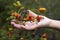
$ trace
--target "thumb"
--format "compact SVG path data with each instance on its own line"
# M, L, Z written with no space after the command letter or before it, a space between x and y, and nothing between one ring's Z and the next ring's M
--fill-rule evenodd
M30 14L34 17L36 17L38 15L30 10L27 10L29 13Z

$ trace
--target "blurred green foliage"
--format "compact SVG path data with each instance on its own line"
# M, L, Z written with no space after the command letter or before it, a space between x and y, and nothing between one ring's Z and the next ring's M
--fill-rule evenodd
M0 40L7 40L8 36L7 36L8 28L13 26L10 25L10 21L7 21L6 18L7 18L12 15L11 14L13 11L18 11L19 10L20 6L19 7L16 7L13 5L13 3L16 3L17 1L20 1L23 7L33 11L34 12L38 14L40 14L48 17L52 19L60 20L60 0L0 0ZM8 40L19 40L20 39L20 37L22 37L25 38L25 40L40 40L41 35L45 32L48 34L48 39L53 40L54 39L54 40L60 40L59 36L60 37L60 31L59 30L55 30L55 29L49 29L49 28L41 28L37 30L35 37L34 35L32 35L32 33L33 31L27 31L26 30L24 31L24 30L20 30L20 29L14 28L12 37L9 39ZM43 13L41 13L38 11L38 8L40 8L43 7L47 9L46 12ZM20 32L18 33L18 32ZM55 34L53 35L53 34ZM50 36L52 36L50 37ZM23 32L22 32L23 31ZM51 37L52 37L52 38Z

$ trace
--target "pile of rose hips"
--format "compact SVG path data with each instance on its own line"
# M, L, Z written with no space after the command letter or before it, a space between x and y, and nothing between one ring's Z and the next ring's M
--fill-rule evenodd
M42 18L43 20L43 17L38 15L35 19L32 15L28 14L26 18L22 18L22 15L18 14L20 13L15 12L11 14L13 15L11 16L15 16L17 20L23 20L24 19L26 21L34 21L36 18L39 22ZM42 7L42 8L37 9L42 13L46 11L46 8ZM24 12L27 12L25 9Z
M12 16L16 17L17 20L21 20L21 15L16 12L14 12L13 11Z
M14 17L16 17L16 20L24 22L23 21L23 20L26 21L30 21L34 22L34 21L40 22L41 20L42 19L44 18L40 15L39 17L39 15L35 18L30 14L28 13L27 17L26 15L25 14L26 17L24 19L23 16L25 15L22 15L16 12L13 12L12 15ZM46 11L46 8L39 8L38 10L42 13ZM27 13L27 11L26 10L22 11ZM35 20L35 19L36 19L37 20Z
M28 14L26 18L25 17L25 21L34 21L36 18L39 22L42 18L43 20L43 17L38 15L35 19L32 15ZM15 12L11 14L13 15L11 16L15 16L17 20L22 20L22 17L19 13Z

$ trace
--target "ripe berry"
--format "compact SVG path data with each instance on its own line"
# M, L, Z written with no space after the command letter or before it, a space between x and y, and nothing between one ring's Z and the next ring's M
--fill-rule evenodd
M45 12L46 10L46 8L39 8L40 13L41 12Z
M38 20L40 20L44 17L40 16L37 16L36 19Z
M45 38L46 38L47 34L45 32L42 36Z
M26 20L29 20L34 21L34 17L30 15L28 16L27 16Z

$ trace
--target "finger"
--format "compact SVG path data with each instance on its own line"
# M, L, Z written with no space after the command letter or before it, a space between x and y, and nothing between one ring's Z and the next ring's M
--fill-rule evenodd
M16 22L11 22L12 25L16 24L14 23Z
M26 10L29 11L29 15L30 14L34 17L36 17L38 15L30 10Z
M30 24L31 25L28 24L24 26L21 27L27 30L32 30L38 27L36 25L38 24L32 24L34 25Z
M14 24L14 27L21 29L22 29L22 27L23 25L18 24Z
M13 19L10 21L14 22L17 20Z

